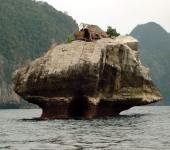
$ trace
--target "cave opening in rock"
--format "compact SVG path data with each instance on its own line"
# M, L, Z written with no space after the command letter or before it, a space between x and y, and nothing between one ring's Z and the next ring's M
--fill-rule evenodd
M71 102L69 107L69 111L70 117L74 118L78 119L76 118L81 118L85 117L88 107L88 99L85 97L84 93L80 90L78 90L75 95Z

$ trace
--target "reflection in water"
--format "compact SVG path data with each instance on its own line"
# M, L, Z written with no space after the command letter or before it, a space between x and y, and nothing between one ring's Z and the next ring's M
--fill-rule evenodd
M113 117L105 117L90 119L77 120L73 119L65 120L43 120L31 119L28 117L35 117L41 115L41 110L37 109L33 110L0 110L1 121L0 128L0 149L23 149L27 150L34 149L45 149L43 150L59 149L63 150L67 149L71 150L78 149L111 149L118 150L123 149L134 150L138 149L143 150L161 150L159 149L170 150L170 136L168 132L170 129L169 125L170 121L168 119L170 111L169 107L164 107L162 110L162 107L136 107L130 110L122 113L121 112L121 116ZM27 118L29 119L22 119Z

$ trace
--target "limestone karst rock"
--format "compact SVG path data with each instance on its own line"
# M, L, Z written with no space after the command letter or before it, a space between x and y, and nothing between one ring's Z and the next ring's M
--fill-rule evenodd
M138 41L130 36L119 36L113 39L105 38L91 42L87 42L78 40L68 44L64 44L54 47L50 50L42 57L33 61L29 64L13 73L13 83L15 84L14 91L26 100L31 103L37 104L43 111L41 118L64 118L79 117L90 118L100 116L110 116L117 115L122 111L132 107L156 102L162 99L162 96L148 75L149 69L142 66L138 57L139 54L138 49Z

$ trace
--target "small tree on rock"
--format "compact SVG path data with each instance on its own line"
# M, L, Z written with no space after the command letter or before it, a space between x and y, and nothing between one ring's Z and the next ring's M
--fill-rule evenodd
M119 36L121 34L117 33L116 29L114 29L110 26L108 26L106 34L107 33L110 37L113 36Z
M71 36L68 36L67 38L67 42L70 43L72 42L72 40Z

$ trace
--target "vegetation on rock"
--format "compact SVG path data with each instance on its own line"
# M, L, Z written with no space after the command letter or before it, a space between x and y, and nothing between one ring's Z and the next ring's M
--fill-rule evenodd
M106 33L110 36L119 36L121 34L117 33L116 29L114 29L110 26L108 26Z
M67 38L67 42L70 43L72 42L72 40L71 36L68 36Z

